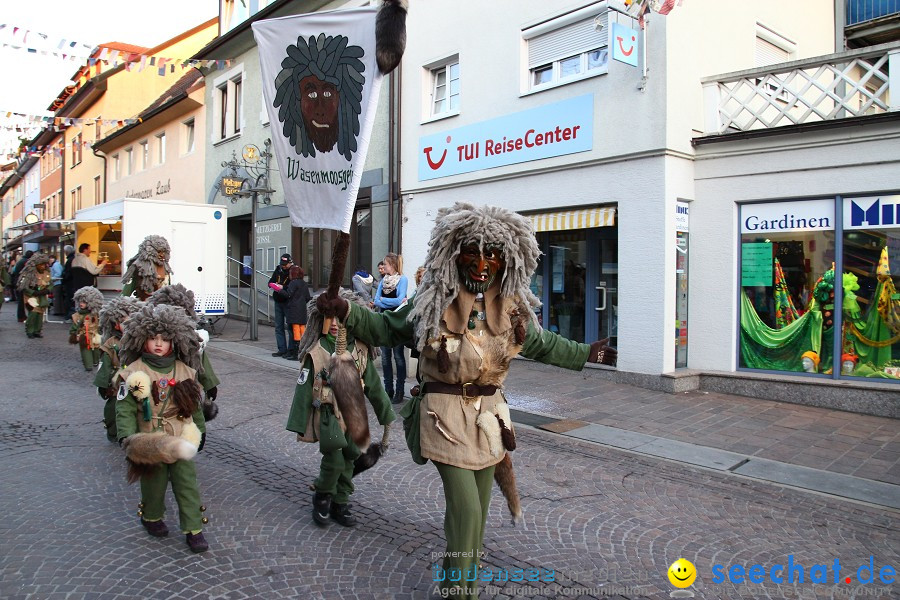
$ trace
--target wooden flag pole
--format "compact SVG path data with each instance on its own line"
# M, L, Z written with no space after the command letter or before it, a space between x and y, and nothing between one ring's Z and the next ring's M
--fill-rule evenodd
M350 237L349 233L339 232L333 249L332 260L332 268L327 289L325 293L329 299L337 298L338 296L349 251ZM330 319L324 319L322 334L327 334L330 326Z

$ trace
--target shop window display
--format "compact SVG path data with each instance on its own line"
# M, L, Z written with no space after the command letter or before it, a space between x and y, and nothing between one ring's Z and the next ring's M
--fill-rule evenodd
M900 227L879 229L852 229L843 233L844 298L841 346L841 374L845 376L892 379L900 379L900 295L897 290L900 277L891 273L891 259L900 260Z
M741 260L740 337L739 366L743 368L792 372L831 373L833 360L828 334L834 323L833 291L827 276L835 260L834 199L822 199L809 201L747 205L741 206Z

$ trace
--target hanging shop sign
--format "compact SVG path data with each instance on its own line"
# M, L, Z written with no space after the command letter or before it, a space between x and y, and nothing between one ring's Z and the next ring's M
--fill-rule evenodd
M821 199L817 200L755 204L746 204L740 206L741 233L757 233L761 234L783 232L834 230L835 224L834 199Z
M228 196L233 196L240 192L245 179L224 177L222 180L221 187L223 195Z
M880 229L900 227L900 194L891 196L879 196L856 198L845 198L843 202L843 226L845 230L858 229Z
M421 137L419 143L418 175L421 181L591 150L593 139L593 93L455 129Z
M613 21L612 26L613 47L612 52L612 58L617 61L633 66L637 66L638 54L637 31Z

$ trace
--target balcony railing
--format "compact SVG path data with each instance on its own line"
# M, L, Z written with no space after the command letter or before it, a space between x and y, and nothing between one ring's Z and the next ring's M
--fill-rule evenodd
M846 0L846 25L851 26L900 12L900 0Z
M891 90L900 90L900 41L882 45L705 78L701 81L704 93L705 134L747 131L872 115L900 109L900 92L895 93L892 103Z

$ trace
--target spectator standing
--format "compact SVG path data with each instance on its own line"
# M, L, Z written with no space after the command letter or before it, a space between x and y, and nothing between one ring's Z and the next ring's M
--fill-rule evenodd
M50 266L51 280L53 299L53 315L60 316L65 314L65 308L64 304L62 280L63 270L63 265L54 257L50 257Z
M367 306L371 306L373 299L374 278L364 266L359 266L354 274L352 278L352 287L354 291L358 293Z
M297 345L292 336L290 341L286 343L285 332L285 324L286 320L285 307L288 297L284 288L288 285L290 278L290 269L292 265L292 258L290 254L286 253L280 257L280 263L274 270L268 284L273 291L273 317L275 328L277 351L271 354L275 357L283 357L291 351L296 350Z
M390 253L385 256L384 263L384 277L379 283L374 300L375 307L380 309L384 312L390 312L395 310L406 302L407 296L408 280L402 273L402 259L398 254ZM382 347L382 365L385 388L393 403L398 404L403 400L405 392L406 368L404 345L399 345L394 347ZM396 366L396 383L394 379L394 366Z
M63 311L68 321L74 312L74 291L72 287L73 283L72 278L72 263L75 256L75 248L71 245L64 245L64 252L66 256L62 276Z
M78 252L73 259L71 264L72 278L72 290L73 298L75 292L84 287L91 286L96 287L96 277L101 272L106 261L103 258L99 263L95 265L91 258L93 251L89 243L83 243L79 245Z
M11 283L11 278L6 260L4 258L0 263L0 307L1 309L7 292L7 288Z
M305 272L299 265L292 265L289 271L290 280L285 290L288 296L285 308L286 320L290 326L292 337L292 347L284 354L284 358L291 360L298 360L299 342L304 332L308 317L307 310L307 304L312 298L307 284L304 279Z

